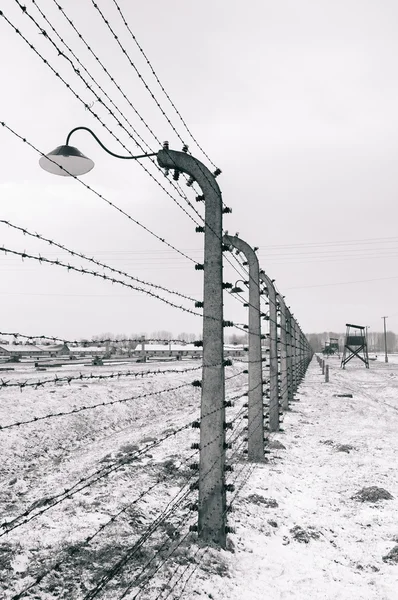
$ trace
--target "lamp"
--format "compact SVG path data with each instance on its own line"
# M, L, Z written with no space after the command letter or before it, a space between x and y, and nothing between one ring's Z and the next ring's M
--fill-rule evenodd
M56 148L46 155L41 157L39 161L40 166L46 171L52 174L63 176L80 176L92 170L94 166L94 162L83 154L75 147L67 145L63 145Z
M245 291L238 286L239 281L240 281L246 285L247 286L249 282L243 281L245 280L237 280L235 284L232 288L230 292L231 293L243 293L241 292Z
M109 154L117 158L124 159L136 159L158 155L153 153L136 156L126 156L118 155L106 148L95 134L88 127L77 127L69 132L66 140L66 144L58 147L46 155L41 157L38 164L46 171L52 174L63 176L78 176L83 175L92 170L94 166L94 162L83 154L75 147L69 145L69 141L71 136L75 131L82 130L88 131L95 139L102 148Z

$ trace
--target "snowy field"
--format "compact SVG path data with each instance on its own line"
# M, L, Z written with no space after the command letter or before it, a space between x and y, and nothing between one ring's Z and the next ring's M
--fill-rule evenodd
M271 436L271 447L279 441L285 448L271 448L264 465L247 464L242 433L245 397L238 398L227 413L235 428L226 432L234 443L227 460L236 469L226 477L236 488L227 496L235 511L228 514L228 524L237 530L229 538L229 550L221 551L197 546L188 525L196 523L195 511L189 510L198 493L190 488L198 473L188 467L199 460L197 452L190 444L198 441L198 431L188 425L199 416L200 389L190 384L201 376L200 370L151 376L60 383L35 388L5 388L1 390L0 422L2 426L56 413L71 411L103 403L107 405L1 430L0 495L1 515L0 542L0 597L9 600L24 597L44 600L101 598L108 600L139 598L143 600L189 599L256 600L394 600L398 598L398 562L382 560L398 543L398 438L398 363L372 362L369 371L354 359L342 372L338 360L330 357L330 383L326 383L314 358L291 410L284 415L284 431ZM122 370L197 369L197 361L179 363L60 369L57 374L108 374ZM239 396L248 388L242 362L226 369L228 398ZM10 382L54 378L54 370L39 372L16 366L16 371L2 374ZM393 498L371 502L353 498L363 487L383 487ZM352 398L335 395L352 394Z
M398 354L394 354L390 353L388 355L388 359L389 363L396 364L398 364ZM377 361L380 362L384 362L385 358L384 353L378 353L377 356Z

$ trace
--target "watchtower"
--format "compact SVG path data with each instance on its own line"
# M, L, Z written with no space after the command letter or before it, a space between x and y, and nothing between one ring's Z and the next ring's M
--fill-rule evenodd
M325 342L325 346L321 352L325 355L330 355L339 354L339 349L338 338L332 338L331 336L330 340Z
M331 353L335 354L337 353L338 355L339 351L339 342L338 338L332 338L331 336L329 346L330 344Z
M346 364L354 357L358 357L365 364L366 368L369 368L369 362L367 345L365 327L352 324L346 324L346 335L345 339L343 357L342 356L341 366L344 370Z

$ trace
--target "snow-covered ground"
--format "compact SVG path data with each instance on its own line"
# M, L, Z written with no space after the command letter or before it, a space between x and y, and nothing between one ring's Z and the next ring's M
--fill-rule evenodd
M394 364L398 364L398 354L392 353L388 353L388 362ZM379 352L381 353L374 354L372 355L377 356L377 361L381 361L384 362L385 360L385 356L384 352Z
M198 416L200 389L189 384L200 377L200 371L174 373L136 380L132 378L67 384L25 390L5 389L1 390L0 424L144 394L152 395L0 431L1 454L0 469L1 523L9 522L0 532L0 567L1 595L7 600L32 585L26 597L48 600L93 598L89 590L98 590L98 599L161 600L168 598L240 600L283 600L394 600L398 598L398 564L382 560L398 543L398 438L398 364L373 361L369 370L354 359L342 372L338 359L330 358L330 383L326 383L314 358L294 404L284 417L284 432L271 435L273 445L279 440L285 448L271 448L266 464L250 465L245 457L242 430L245 397L237 400L234 408L228 408L228 420L234 420L234 430L228 433L235 442L227 460L236 468L227 478L236 488L227 496L235 511L228 514L228 523L237 530L230 537L227 552L198 546L188 526L196 522L195 512L189 509L198 492L189 488L197 473L188 466L198 460L197 452L189 447L199 439L196 428L172 433ZM247 388L247 374L241 374L243 364L235 363L227 372L227 397L238 395ZM360 489L372 486L383 488L394 498L371 503L352 498ZM199 366L194 361L149 368L185 368ZM170 512L155 530L156 518L170 504ZM104 374L121 368L116 366L86 369ZM27 377L49 378L52 373L23 373ZM176 390L157 395L153 392L188 384ZM154 532L147 540L144 536L154 521ZM6 378L21 380L21 372ZM352 394L352 398L336 394Z

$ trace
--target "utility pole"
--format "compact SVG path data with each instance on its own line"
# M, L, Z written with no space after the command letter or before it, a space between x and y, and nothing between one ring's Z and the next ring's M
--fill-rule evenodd
M249 268L249 308L248 359L248 381L249 385L248 398L248 460L256 462L264 461L264 422L263 399L263 387L261 333L260 291L259 282L259 262L255 251L245 242L236 236L224 235L223 241L226 245L232 246L240 251L245 255Z
M222 216L223 212L221 192L214 176L199 160L184 152L172 151L166 147L157 153L157 160L160 167L174 170L174 178L178 178L179 171L189 175L191 182L196 181L204 194L199 199L205 202L204 250L204 264L195 266L196 270L204 270L203 321L203 367L200 428L199 497L198 508L198 536L205 543L226 547L226 515L225 456L226 452L225 429L229 424L225 422L225 393L223 315L223 292L222 269L223 248L222 239Z
M387 316L383 316L382 318L384 321L384 336L385 354L385 363L388 363L388 357L387 344L387 340L386 323L386 319L388 318Z

